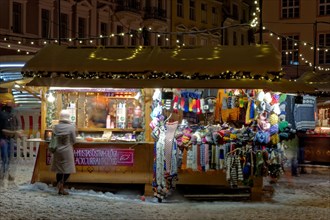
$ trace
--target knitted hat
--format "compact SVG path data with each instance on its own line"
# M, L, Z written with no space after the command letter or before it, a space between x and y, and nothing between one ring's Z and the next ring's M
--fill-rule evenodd
M272 99L271 95L268 91L264 96L264 101L269 104L270 102L271 104Z
M264 100L265 93L262 91L260 91L257 96L257 100L261 102L262 101Z
M272 113L269 117L269 121L271 125L274 125L278 123L278 115L274 113Z
M270 143L273 145L277 145L275 144L279 143L280 139L279 140L279 135L278 134L274 134L270 136Z
M257 109L257 112L261 113L265 111L266 107L266 103L263 101L261 101L258 105L256 111Z
M269 133L267 132L258 131L255 136L254 141L260 144L267 144L269 142L270 138Z
M285 121L286 119L286 115L285 114L281 114L280 116L279 114L279 121Z
M269 113L271 112L271 107L270 103L267 103L266 101L265 111Z
M278 124L275 124L271 126L269 130L270 135L272 135L276 133L278 133Z
M273 94L272 99L271 105L272 103L273 105L279 103L279 98L281 97L277 94Z
M60 115L60 116L59 120L63 120L70 121L70 112L68 110L65 109L61 110Z
M277 103L273 105L273 109L272 110L275 114L279 115L281 112L279 105L279 103Z
M286 127L287 129L288 126L288 122L286 121L281 121L279 124L279 129L280 131L284 131Z
M269 129L270 127L271 126L269 122L262 120L258 120L258 125L261 130L265 131Z
M279 101L280 103L286 100L287 95L283 93L283 94L280 95Z

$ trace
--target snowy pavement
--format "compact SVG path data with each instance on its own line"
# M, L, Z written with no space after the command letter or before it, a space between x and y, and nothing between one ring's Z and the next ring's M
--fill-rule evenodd
M224 202L218 201L214 202L192 201L188 201L179 196L170 197L159 204L156 199L147 196L145 201L141 201L141 195L134 192L126 192L115 194L108 192L103 193L90 190L69 189L70 195L66 196L59 196L55 188L51 186L41 183L29 184L33 168L33 161L17 161L13 166L12 172L13 180L8 180L8 174L0 182L0 220L15 219L108 219L125 219L129 220L140 219L155 219L159 220L166 219L198 220L237 219L307 219L330 219L330 173L328 172L303 174L299 177L289 178L284 176L274 185L275 191L273 198L263 202Z

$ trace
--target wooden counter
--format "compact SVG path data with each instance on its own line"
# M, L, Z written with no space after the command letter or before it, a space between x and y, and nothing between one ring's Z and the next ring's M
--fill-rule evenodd
M74 146L76 169L77 173L70 175L69 182L74 183L98 183L121 184L144 184L144 191L146 196L153 196L152 186L153 174L153 154L154 142L109 142L105 143L95 142L77 142ZM225 176L224 170L212 170L205 172L200 172L186 171L178 173L179 180L177 184L187 185L224 186L228 186ZM33 176L31 182L55 183L55 173L50 171L51 155L47 149L48 142L40 141L40 145L37 156ZM258 183L252 190L252 197L260 197L262 189L262 184ZM262 178L256 178L255 181L259 183ZM121 156L127 159L120 160Z
M300 160L301 163L322 164L330 165L330 135L311 135L313 134L307 135L299 135Z

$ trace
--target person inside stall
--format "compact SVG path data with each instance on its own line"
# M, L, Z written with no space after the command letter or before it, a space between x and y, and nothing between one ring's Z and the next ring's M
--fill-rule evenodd
M98 98L93 102L91 102L87 109L88 116L89 116L88 120L89 124L89 127L100 128L105 128L106 126L106 121L108 113L107 103L103 99L99 98Z

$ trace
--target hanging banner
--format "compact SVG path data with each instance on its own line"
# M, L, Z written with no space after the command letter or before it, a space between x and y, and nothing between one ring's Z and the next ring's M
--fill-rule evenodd
M75 165L78 166L130 166L134 166L134 149L125 149L105 148L74 148ZM49 165L51 160L51 156L48 152L46 164Z

